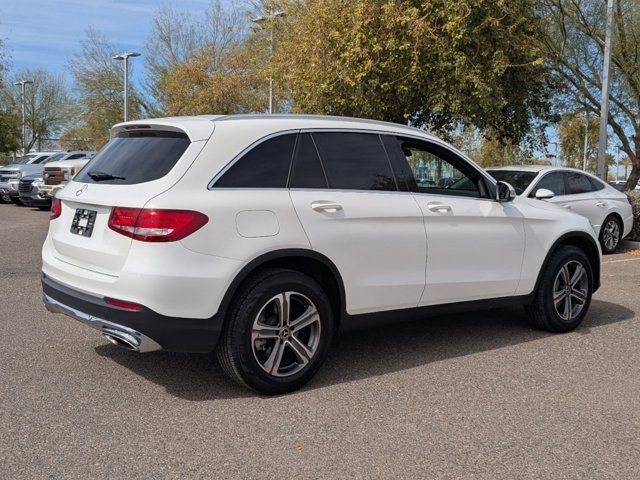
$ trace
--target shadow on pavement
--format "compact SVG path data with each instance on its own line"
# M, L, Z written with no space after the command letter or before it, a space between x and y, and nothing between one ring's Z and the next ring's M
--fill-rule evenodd
M417 366L532 341L553 335L530 327L523 308L508 308L434 317L410 322L400 322L370 329L352 331L338 335L328 359L315 377L305 389L310 390L413 368ZM191 401L246 397L256 395L234 384L224 376L213 354L203 355L162 352L139 355L108 344L96 348L97 354L111 359L146 379L162 386L172 395ZM593 299L587 319L574 333L589 335L594 328L631 319L636 313L624 306Z

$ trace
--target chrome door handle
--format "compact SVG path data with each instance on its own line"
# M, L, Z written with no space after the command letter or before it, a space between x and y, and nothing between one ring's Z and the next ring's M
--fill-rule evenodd
M311 208L315 211L325 211L330 213L334 213L343 209L342 205L338 203L327 201L316 201L311 204Z
M606 207L606 202L597 202L595 205L599 207Z
M452 207L449 205L447 205L439 203L430 203L426 205L428 209L433 212L448 212L452 211Z
M571 205L567 204L564 204L561 206L567 209L572 209Z

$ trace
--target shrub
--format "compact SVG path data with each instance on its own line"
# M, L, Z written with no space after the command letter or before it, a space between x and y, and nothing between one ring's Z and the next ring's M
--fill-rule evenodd
M634 224L632 230L626 239L634 241L640 241L640 191L632 191L628 192L628 196L633 209L634 219Z

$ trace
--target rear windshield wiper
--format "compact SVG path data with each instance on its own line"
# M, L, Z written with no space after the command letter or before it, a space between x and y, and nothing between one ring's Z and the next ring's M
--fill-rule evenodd
M88 176L93 179L93 180L98 182L101 181L118 179L119 180L126 180L126 178L119 176L113 175L108 173L97 171L90 171L92 172L88 172Z

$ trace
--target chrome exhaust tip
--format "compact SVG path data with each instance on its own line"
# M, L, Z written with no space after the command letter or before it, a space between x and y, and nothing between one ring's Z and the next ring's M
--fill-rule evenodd
M128 327L87 314L64 304L43 293L43 300L48 311L55 313L59 313L64 314L89 326L100 331L110 342L131 351L143 353L161 350L163 348L156 341L146 335Z
M103 335L113 344L128 350L139 352L141 344L141 340L135 336L128 333L124 331L111 328L103 327L102 330Z

